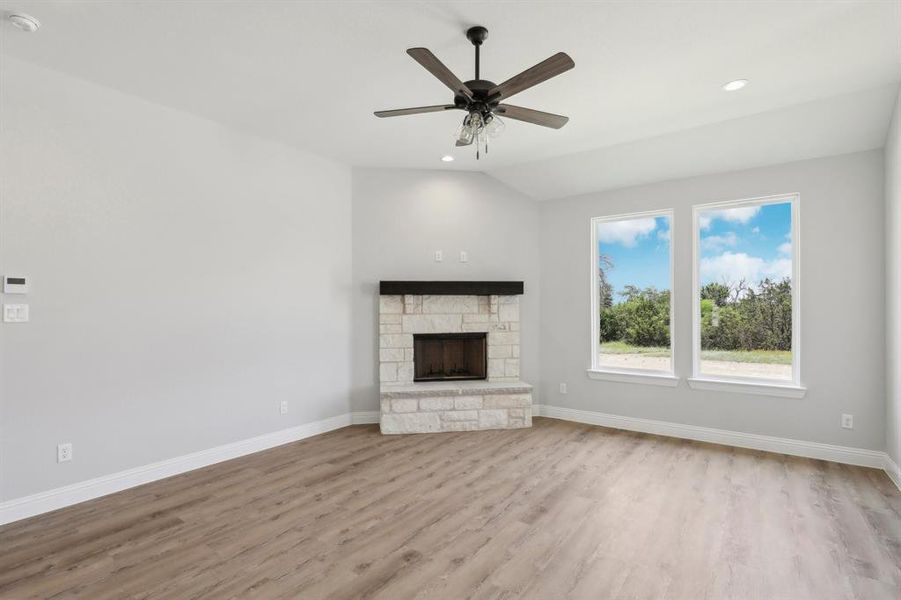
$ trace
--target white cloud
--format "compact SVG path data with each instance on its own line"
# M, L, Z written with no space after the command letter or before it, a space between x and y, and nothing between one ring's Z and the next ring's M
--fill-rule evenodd
M706 211L699 216L699 221L701 229L707 229L715 219L721 219L728 222L742 224L746 224L754 218L761 210L761 206L750 206L746 207L741 207L710 211Z
M618 243L628 247L633 247L636 243L638 238L647 236L656 229L656 220L652 217L641 218L607 222L603 222L598 225L598 235L600 243L609 244L614 244Z
M657 233L657 237L659 241L669 242L671 238L671 230L667 229L666 230L660 229Z
M792 254L792 244L790 241L781 244L778 248L778 253L789 256Z
M702 249L716 252L724 249L727 247L734 247L738 242L738 238L734 232L728 232L723 235L709 235L701 238L701 245Z
M715 257L701 259L700 270L702 279L706 281L723 281L733 284L743 280L750 285L756 286L763 279L767 277L778 280L791 276L792 270L791 258L779 258L769 261L743 253L735 253L727 251Z
M753 234L758 235L760 234L760 228L756 226L751 229Z

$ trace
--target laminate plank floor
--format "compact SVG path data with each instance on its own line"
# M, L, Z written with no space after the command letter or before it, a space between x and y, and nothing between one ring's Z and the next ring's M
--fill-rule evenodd
M227 598L529 599L898 600L901 596L901 494L882 471L538 418L531 429L382 437L376 425L350 427L143 486L0 528L0 598L172 599Z

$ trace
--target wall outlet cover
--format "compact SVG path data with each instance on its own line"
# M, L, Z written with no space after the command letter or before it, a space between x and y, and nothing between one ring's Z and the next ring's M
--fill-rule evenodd
M67 462L72 460L73 451L71 443L65 443L63 444L59 444L57 448L57 457L58 463Z

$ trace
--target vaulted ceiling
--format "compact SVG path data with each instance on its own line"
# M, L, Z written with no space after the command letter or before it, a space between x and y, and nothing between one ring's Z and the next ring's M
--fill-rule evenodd
M358 166L483 170L536 198L547 198L703 171L876 147L882 144L901 73L901 1L547 2L408 2L160 1L111 2L2 0L2 10L23 10L41 19L42 29L31 36L2 27L0 52ZM559 132L510 120L488 156L477 163L471 148L454 149L452 137L463 115L457 111L388 119L375 119L372 110L450 102L450 92L404 53L407 47L426 46L465 81L473 76L473 50L462 33L473 24L484 24L491 32L482 53L482 77L499 82L562 49L574 58L577 68L516 96L515 104L567 115L572 119ZM726 94L720 85L737 77L750 79L749 87ZM438 162L445 153L457 157L452 164ZM685 160L694 153L704 165Z

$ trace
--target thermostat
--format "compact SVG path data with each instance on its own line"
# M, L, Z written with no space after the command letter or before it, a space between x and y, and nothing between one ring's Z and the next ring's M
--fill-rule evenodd
M7 294L24 294L28 292L28 286L26 278L19 276L3 276L3 292Z

